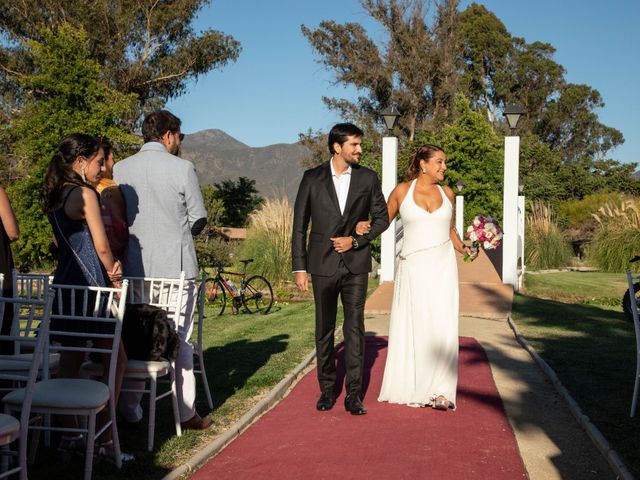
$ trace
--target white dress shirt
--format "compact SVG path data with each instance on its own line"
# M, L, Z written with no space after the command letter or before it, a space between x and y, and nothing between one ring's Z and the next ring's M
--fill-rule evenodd
M350 183L352 170L351 166L348 167L346 171L339 175L336 172L333 165L333 157L330 162L331 173L339 204L341 214L344 214Z

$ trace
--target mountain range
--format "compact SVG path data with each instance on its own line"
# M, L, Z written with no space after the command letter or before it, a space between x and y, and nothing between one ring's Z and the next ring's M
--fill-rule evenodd
M264 198L279 198L286 195L292 204L304 169L301 165L301 160L308 152L307 148L299 144L276 144L263 147L251 147L241 142L219 129L209 129L186 135L181 147L181 156L194 163L201 185L214 184L228 179L235 180L242 176L255 180L257 189Z

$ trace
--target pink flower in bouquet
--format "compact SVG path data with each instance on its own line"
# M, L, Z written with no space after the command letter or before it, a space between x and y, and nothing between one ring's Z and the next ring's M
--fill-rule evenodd
M477 255L478 248L482 248L488 250L497 248L500 244L503 234L502 230L496 220L490 216L485 216L481 214L476 216L472 221L466 231L466 237L472 241L471 248L475 253L465 255L464 260L468 262L472 261Z

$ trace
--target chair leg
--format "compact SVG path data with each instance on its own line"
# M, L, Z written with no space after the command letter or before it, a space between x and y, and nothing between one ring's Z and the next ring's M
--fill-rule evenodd
M638 352L636 370L635 382L634 387L630 417L634 418L636 411L637 403L640 384L640 352Z
M2 451L0 463L0 472L4 473L8 471L9 467L9 461L10 449L8 444L1 447Z
M207 375L206 374L202 346L198 344L197 349L198 365L199 369L202 379L203 386L207 400L209 408L213 410L213 404L212 397L208 383Z
M88 419L87 438L86 453L84 475L84 480L91 480L92 473L93 459L95 440L96 418L96 413L90 414Z
M154 445L155 421L156 404L157 386L157 380L154 376L149 379L150 384L149 391L149 398L148 441L148 451L152 453Z
M44 424L47 428L44 432L44 441L45 447L49 448L51 445L51 429L50 431L51 423L51 415L49 414L45 414L44 417Z
M20 469L20 480L27 480L27 460L28 438L28 423L25 427L21 426L19 441L18 454L18 465ZM29 461L35 460L35 458L32 459L30 454L29 456Z
M32 431L32 436L31 443L29 447L29 451L28 462L32 466L35 462L41 431L42 430L36 429ZM34 424L38 426L42 425L42 417L38 416L36 419Z
M181 436L182 434L179 409L177 396L176 377L175 370L175 366L176 365L172 364L170 370L170 378L172 395L171 396L174 415L175 426L176 430L176 435Z
M116 418L116 408L115 403L112 398L109 403L112 437L115 459L115 463L118 470L120 470L122 466L122 458L120 445L119 440L119 435L117 427Z

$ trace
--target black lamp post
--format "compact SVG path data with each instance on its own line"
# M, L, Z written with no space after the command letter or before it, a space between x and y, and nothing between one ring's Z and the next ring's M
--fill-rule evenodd
M512 137L514 133L520 118L524 113L524 109L520 105L514 104L508 104L504 109L503 113L506 119L511 131Z
M395 106L391 106L379 112L381 116L382 116L388 131L390 137L394 128L397 118L401 115Z
M458 192L460 192L462 191L464 186L464 181L463 183L462 179L459 179L456 185Z

